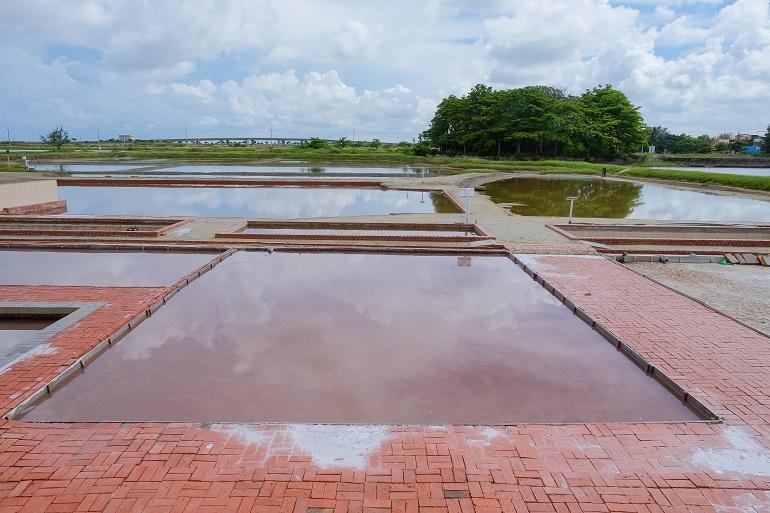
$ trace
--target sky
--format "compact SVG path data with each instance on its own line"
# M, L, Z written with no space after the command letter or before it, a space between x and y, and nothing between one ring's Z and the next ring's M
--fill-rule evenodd
M82 139L110 138L126 133L141 137L263 136L411 140L427 127L439 101L449 94L462 95L478 82L502 89L537 84L559 87L574 95L604 83L622 89L640 109L648 125L663 125L676 134L763 133L770 120L770 0L388 0L42 0L3 0L0 12L0 127L10 129L12 139L34 140L58 124L67 128L72 136Z

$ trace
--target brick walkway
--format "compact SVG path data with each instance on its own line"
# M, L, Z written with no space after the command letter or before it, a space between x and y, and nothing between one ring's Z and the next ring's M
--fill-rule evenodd
M566 296L725 419L725 423L648 424L526 425L503 427L400 427L362 426L142 424L35 424L16 421L0 422L0 510L4 512L66 511L337 512L380 511L449 513L538 512L576 513L582 511L669 512L691 511L749 513L770 512L770 340L603 258L560 256L526 256L525 262ZM29 299L39 289L40 299L91 293L110 302L99 321L100 311L68 330L67 340L80 343L83 351L97 342L121 317L135 314L159 292L152 289L120 289L119 293L101 289L0 287L0 299L19 301L20 294ZM13 391L7 372L0 375L5 407L22 399L26 391ZM31 375L40 367L37 357L19 365Z

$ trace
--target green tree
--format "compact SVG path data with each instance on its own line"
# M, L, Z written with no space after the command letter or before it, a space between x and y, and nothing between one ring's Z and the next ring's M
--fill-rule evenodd
M60 150L62 146L70 141L69 135L67 131L61 126L59 126L53 130L46 136L41 137L41 141L46 144L49 144L56 147L57 150Z
M655 147L656 153L664 153L667 149L667 145L671 135L666 127L659 126L648 127L648 144Z
M301 146L302 148L317 149L328 149L329 147L328 142L320 138L312 137L307 142L303 142Z
M370 147L374 148L378 148L381 146L381 142L380 139L376 138L372 140L370 144Z
M438 106L429 128L420 137L429 146L447 154L466 153L485 156L508 154L561 155L612 158L636 151L647 138L638 109L630 103L624 94L607 86L588 91L579 98L570 96L560 89L539 85L515 89L495 90L483 84L478 84L462 97L450 96L443 99Z
M582 108L585 121L585 126L583 133L588 159L592 156L604 158L614 158L637 151L646 139L646 134L639 108L634 106L622 92L614 89L609 84L586 91L580 98L580 104Z

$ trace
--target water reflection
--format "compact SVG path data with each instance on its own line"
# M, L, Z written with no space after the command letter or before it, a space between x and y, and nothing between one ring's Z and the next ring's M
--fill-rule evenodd
M129 420L327 422L358 423L482 423L695 419L694 415L504 257L486 257L257 253L238 253L186 288L143 324L26 416L27 420Z
M43 329L57 320L57 318L42 317L38 318L21 318L12 318L0 319L0 369L13 360L19 355L19 347L23 348L25 344L32 340L39 330Z
M450 213L458 211L444 194L414 191L343 188L321 188L275 187L269 188L237 187L118 187L64 186L59 188L61 199L67 200L68 214L107 215L239 217L264 218L299 218L367 215L382 215L394 213Z
M258 166L236 165L189 165L187 166L176 166L162 169L161 172L171 174L200 174L231 175L235 174L246 175L252 174L275 175L312 175L316 176L337 175L368 175L372 176L387 175L399 175L414 176L428 174L428 170L423 168L401 167L376 167L314 166L305 167L301 166Z
M513 213L536 216L567 216L569 208L567 196L577 196L573 213L576 217L703 221L765 221L770 219L770 202L746 197L622 181L586 178L547 176L538 177L524 176L487 184L486 190L492 200L498 203L517 203L511 209Z
M214 257L209 253L160 253L114 252L48 251L25 251L5 250L0 252L0 285L46 285L69 286L164 286L169 285Z
M89 171L119 171L132 170L143 166L142 164L126 165L104 164L45 164L33 163L35 171L56 171L60 172Z

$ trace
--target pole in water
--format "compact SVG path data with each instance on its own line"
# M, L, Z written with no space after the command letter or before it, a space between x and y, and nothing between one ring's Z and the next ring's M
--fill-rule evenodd
M568 224L572 224L573 211L574 201L578 199L578 197L576 196L571 196L566 198L570 203L569 210L569 215Z

